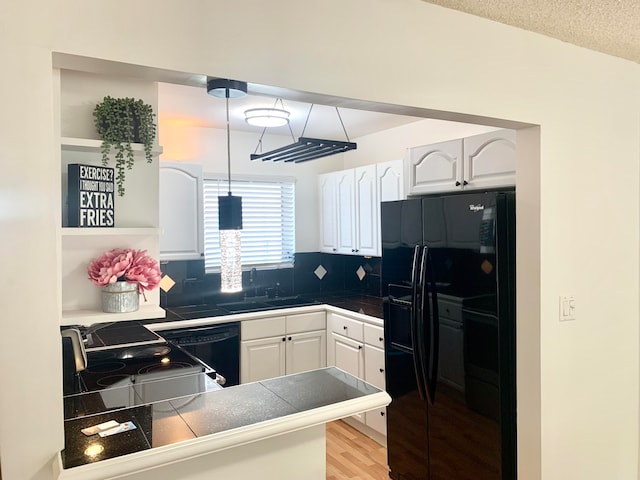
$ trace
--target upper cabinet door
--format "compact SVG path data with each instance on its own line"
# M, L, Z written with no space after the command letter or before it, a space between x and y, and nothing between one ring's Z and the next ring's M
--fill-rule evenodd
M379 239L379 209L376 184L376 164L363 167L359 167L355 169L355 189L356 195L355 200L355 207L357 231L357 241L353 253L358 255L375 256L380 256Z
M356 250L356 237L355 233L356 227L355 200L355 180L354 169L336 172L337 192L338 228L338 253L351 254Z
M403 160L393 160L395 161L381 162L376 165L377 170L376 172L378 184L378 202L401 200L405 198L404 192L403 169Z
M501 130L464 138L464 171L465 189L476 189L502 187L515 185L516 165L516 157L515 148L516 132L512 130Z
M319 175L319 195L321 240L320 251L328 253L336 253L338 243L337 239L338 235L337 202L337 175L333 173Z
M414 195L455 190L463 184L462 172L462 155L463 143L461 138L455 140L429 145L416 147L408 149L407 173L409 194Z
M159 176L159 212L161 232L160 241L160 260L181 260L198 259L202 257L204 253L203 226L202 165L196 164L161 162Z

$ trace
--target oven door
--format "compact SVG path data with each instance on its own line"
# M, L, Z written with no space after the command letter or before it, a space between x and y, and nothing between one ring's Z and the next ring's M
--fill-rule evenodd
M221 389L220 385L206 374L199 372L198 373L184 374L163 379L153 378L144 375L136 376L132 387L135 394L135 404L146 404L171 399L175 399L179 398Z
M211 375L216 377L218 381L226 386L238 385L240 374L240 327L239 322L226 323L206 326L164 331L159 332L161 336L171 344L176 345L215 370Z

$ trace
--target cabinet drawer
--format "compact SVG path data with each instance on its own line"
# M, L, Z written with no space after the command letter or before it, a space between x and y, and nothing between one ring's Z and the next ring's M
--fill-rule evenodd
M325 312L312 312L301 314L291 315L286 317L286 333L298 333L317 330L326 330L326 317Z
M385 389L385 358L383 350L369 345L365 345L365 381L384 391Z
M360 341L364 341L363 322L330 312L328 321L330 331L334 332L352 339Z
M285 329L286 321L284 316L276 317L243 321L241 325L241 340L248 340L276 336L285 334Z
M364 342L370 345L376 346L380 348L384 348L384 331L383 327L378 326L364 323Z
M451 301L444 299L439 296L438 299L438 309L440 317L444 317L458 322L462 322L462 302L457 302Z

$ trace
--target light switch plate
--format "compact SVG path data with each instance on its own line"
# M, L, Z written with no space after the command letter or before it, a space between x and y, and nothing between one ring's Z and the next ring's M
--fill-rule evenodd
M571 321L576 320L576 303L574 295L560 295L559 300L559 321Z

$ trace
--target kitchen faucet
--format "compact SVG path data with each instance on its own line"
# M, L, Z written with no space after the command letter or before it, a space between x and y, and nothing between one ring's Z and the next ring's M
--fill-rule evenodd
M256 297L257 295L257 288L255 284L256 277L257 275L257 271L255 267L254 267L250 269L249 278L249 283L251 288L253 288L253 296Z

